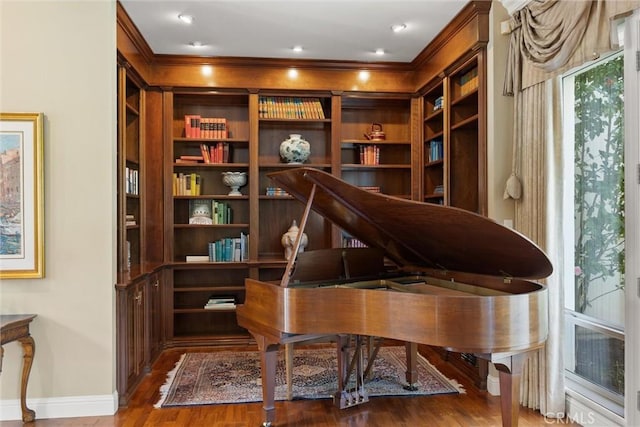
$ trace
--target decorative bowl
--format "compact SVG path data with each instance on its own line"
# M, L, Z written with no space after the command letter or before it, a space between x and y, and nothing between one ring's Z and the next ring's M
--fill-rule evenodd
M222 172L222 180L225 185L231 188L231 191L227 194L230 196L241 196L242 194L238 189L246 184L247 180L246 172Z

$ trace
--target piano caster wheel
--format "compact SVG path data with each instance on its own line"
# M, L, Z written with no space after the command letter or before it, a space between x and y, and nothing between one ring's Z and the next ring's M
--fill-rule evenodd
M272 427L272 423L270 422L265 421L266 422L264 422L260 425L263 427Z
M403 389L409 391L417 391L418 389L417 385L409 384L403 386Z

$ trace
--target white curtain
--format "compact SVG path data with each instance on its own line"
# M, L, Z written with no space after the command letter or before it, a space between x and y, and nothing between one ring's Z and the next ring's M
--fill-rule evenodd
M563 226L558 221L562 206L562 170L560 161L563 148L560 117L559 84L554 78L567 70L593 59L615 47L611 42L611 19L640 6L640 1L614 0L533 0L526 3L520 0L502 0L513 18L509 21L510 35L510 49L505 78L504 94L514 96L514 121L512 174L506 184L504 196L515 201L514 227L540 245L547 253L556 267L562 265L562 251L560 235ZM563 311L562 272L557 271L545 281L549 288L549 338L545 347L530 358L524 369L521 387L521 403L550 417L564 415L564 371L562 350L563 342Z

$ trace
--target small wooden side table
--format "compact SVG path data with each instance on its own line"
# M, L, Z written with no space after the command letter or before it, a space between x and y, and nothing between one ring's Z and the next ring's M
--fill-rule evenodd
M0 373L2 370L2 360L4 352L3 345L10 342L17 340L22 344L23 354L23 365L21 383L21 394L20 398L21 402L22 418L23 422L32 422L35 418L35 412L26 406L26 395L28 379L32 365L35 348L35 343L29 332L29 323L38 315L30 314L16 314L12 315L0 315L0 332L1 336L0 343Z

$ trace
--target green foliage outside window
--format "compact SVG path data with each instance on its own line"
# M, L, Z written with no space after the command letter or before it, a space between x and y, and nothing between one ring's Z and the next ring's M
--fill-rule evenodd
M575 312L606 319L604 312L620 317L624 307L615 306L607 299L624 291L625 256L624 251L624 103L623 56L618 56L577 75L574 82L575 110ZM575 345L576 373L619 394L624 394L624 341L608 338L601 334L578 328Z

